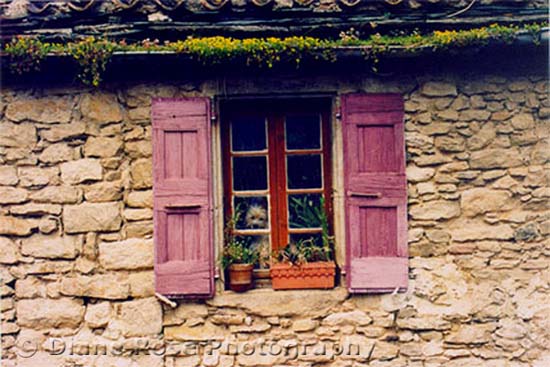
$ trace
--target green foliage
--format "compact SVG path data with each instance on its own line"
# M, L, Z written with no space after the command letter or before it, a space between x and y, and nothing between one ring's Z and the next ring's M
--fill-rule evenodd
M315 228L320 226L322 217L324 213L323 208L311 198L306 195L300 196L302 197L291 196L289 204L292 215L290 217L290 224L291 228Z
M217 37L196 38L192 37L172 43L164 45L169 50L188 55L192 58L204 64L215 65L234 60L245 60L246 65L264 66L271 68L276 62L291 62L299 66L302 59L306 57L314 50L322 50L331 46L331 42L311 37L261 38L238 39L216 36ZM328 52L323 52L313 57L330 60L332 54Z
M101 80L101 75L105 70L108 63L113 53L117 48L118 44L108 40L96 39L93 37L88 37L82 41L74 43L68 43L66 46L66 52L70 55L77 61L81 68L81 72L78 76L83 83L97 87Z
M259 258L259 253L258 249L251 247L250 237L241 237L235 233L235 228L236 224L239 220L240 212L239 208L237 207L234 215L227 219L224 231L224 245L221 262L222 266L224 269L233 264L255 264Z
M231 242L225 244L223 253L222 262L222 266L224 269L233 264L254 264L258 261L259 255L258 251L255 249L250 247L248 241L241 239L236 239Z
M301 199L293 198L291 204L298 215L299 220L297 225L292 226L295 228L302 228L321 227L321 244L317 243L314 237L299 240L294 243L290 243L278 253L277 260L281 262L289 262L296 265L302 263L320 261L333 261L333 249L334 237L330 235L329 228L328 216L325 209L325 199L321 197L319 205L315 205L307 196Z
M362 38L359 32L353 29L341 33L339 39L321 39L313 37L299 36L280 38L272 37L239 39L221 36L209 37L190 37L186 39L160 44L158 40L147 39L137 43L127 44L124 40L115 42L111 40L91 37L62 44L43 42L36 38L26 37L17 37L2 47L2 51L10 57L10 71L19 74L40 69L41 61L49 54L69 55L82 67L78 77L86 84L98 86L111 57L116 52L169 52L184 55L205 65L218 65L233 61L244 62L246 66L265 67L270 68L279 63L290 63L298 67L306 60L336 61L336 49L351 47L360 48L367 59L375 69L380 57L390 53L397 47L403 52L414 54L423 49L442 50L469 46L484 45L493 40L512 42L518 34L525 31L532 35L536 45L540 43L539 35L542 27L548 25L535 23L518 26L493 24L489 26L463 30L444 30L423 34L417 30L410 33L398 32L383 35L378 33Z
M542 25L537 23L532 23L534 24L528 24L523 27L523 29L529 33L533 38L534 44L536 45L540 45L541 41L540 36L541 29L544 27Z
M52 51L52 44L48 43L42 42L35 38L23 37L19 36L12 39L4 48L4 52L9 55L10 61L9 65L12 73L20 75L33 71L39 71L42 60Z
M297 265L310 262L327 261L332 261L332 250L331 246L319 246L312 237L305 239L301 239L293 243L287 244L279 253L277 259L280 262L288 262Z

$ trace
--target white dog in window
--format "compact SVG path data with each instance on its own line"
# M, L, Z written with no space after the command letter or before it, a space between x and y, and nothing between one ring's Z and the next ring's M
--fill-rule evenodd
M268 218L266 209L260 205L251 204L248 209L245 218L245 222L248 229L263 229L268 228ZM255 248L259 249L259 262L260 268L267 268L269 263L270 250L269 237L266 235L255 236L251 246Z
M248 229L260 229L267 228L267 213L266 209L261 206L256 204L252 204L248 208L245 219L246 224Z

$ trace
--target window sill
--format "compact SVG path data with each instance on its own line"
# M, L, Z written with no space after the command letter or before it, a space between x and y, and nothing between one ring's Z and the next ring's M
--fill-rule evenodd
M336 288L324 290L315 289L293 290L274 290L269 288L255 289L242 293L237 293L230 291L222 291L217 293L213 299L206 301L208 305L215 307L223 307L244 309L251 314L267 317L274 316L287 317L297 315L308 315L312 316L321 315L348 298L349 294L345 287L336 287Z

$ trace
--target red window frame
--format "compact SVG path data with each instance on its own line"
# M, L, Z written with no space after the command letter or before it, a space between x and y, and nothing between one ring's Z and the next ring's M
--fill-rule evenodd
M270 211L269 216L272 251L277 251L285 247L288 242L289 233L318 233L318 230L288 229L288 209L287 194L314 193L322 193L325 199L325 209L328 215L330 228L332 228L333 209L332 204L332 167L331 154L332 144L330 124L331 99L265 100L252 100L228 101L220 105L223 165L224 192L223 203L226 218L232 215L232 208L231 201L233 197L232 169L231 164L230 121L236 117L249 116L261 116L267 118L268 172L268 190L270 199ZM321 149L315 149L295 151L286 151L284 117L293 114L319 114L321 118ZM286 180L286 156L290 154L313 154L322 154L322 173L323 187L319 189L287 189Z

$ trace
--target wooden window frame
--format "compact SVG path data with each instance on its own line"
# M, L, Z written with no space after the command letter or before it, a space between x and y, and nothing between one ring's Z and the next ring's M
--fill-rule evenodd
M281 100L273 99L225 101L220 104L223 187L223 210L225 218L232 216L232 203L233 191L231 158L230 123L233 118L247 116L265 116L267 120L267 137L268 187L270 211L269 216L272 251L278 251L286 245L290 233L319 233L319 230L288 229L288 207L287 196L289 192L293 194L310 193L322 193L325 198L325 208L329 221L329 227L331 231L333 227L332 180L332 145L331 116L332 100L328 98L302 98L304 99ZM287 152L286 147L284 117L293 114L319 114L321 118L321 149L313 149ZM319 189L287 189L286 157L289 154L322 154L322 175L323 187Z

